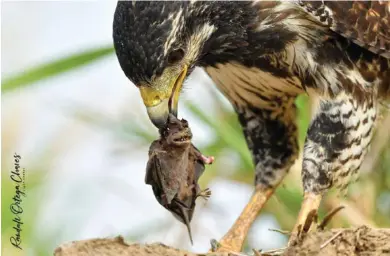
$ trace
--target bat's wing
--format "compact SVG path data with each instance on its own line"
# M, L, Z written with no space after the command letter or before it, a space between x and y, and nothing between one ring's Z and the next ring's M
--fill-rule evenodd
M149 154L148 152L149 159L146 168L145 183L149 185L155 185L155 184L161 188L162 188L159 176L159 174L158 174L161 169L161 165L159 161L157 152L159 151L160 145L159 147L160 144L158 140L154 140L156 141L153 141L149 149Z
M163 205L166 203L170 204L172 200L178 192L180 188L180 181L176 178L177 172L181 170L181 165L178 163L174 163L166 154L162 153L156 154L151 154L147 166L146 170L145 183L151 185L153 189L155 196L159 198L164 197L165 199Z
M195 177L196 181L198 181L200 177L203 173L205 169L205 166L203 162L199 160L197 160L195 164Z
M156 199L162 206L166 207L167 202L163 187L161 176L161 164L159 160L157 155L153 155L149 160L147 164L146 170L145 183L152 186L152 189Z
M195 180L198 181L200 177L203 173L205 169L205 166L200 156L202 155L200 151L192 144L193 150L194 150L195 156L197 159L195 163Z
M161 169L161 164L156 154L149 159L147 163L146 170L145 183L152 186L156 185L162 189L162 187L161 180L159 176L159 172Z

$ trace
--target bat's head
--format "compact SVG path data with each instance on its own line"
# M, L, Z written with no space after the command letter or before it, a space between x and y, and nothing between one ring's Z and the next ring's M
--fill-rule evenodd
M177 147L188 146L191 144L192 134L187 121L183 119L181 120L177 119L172 113L168 117L168 121L166 126L160 131L162 136L166 141L169 145L175 146Z

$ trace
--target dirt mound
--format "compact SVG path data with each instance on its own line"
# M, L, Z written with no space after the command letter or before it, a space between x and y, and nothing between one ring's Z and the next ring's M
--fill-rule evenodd
M316 255L325 256L340 255L351 256L349 255L369 256L390 255L390 229L373 229L363 226L358 228L344 229L335 229L318 232L312 232L306 235L305 238L288 248L271 252L255 252L255 255L267 256L272 255L284 255L288 256L303 255L301 256ZM54 256L85 256L89 255L100 256L131 256L204 256L208 255L218 256L237 255L242 256L246 254L211 253L205 254L197 254L173 248L160 243L146 245L138 244L127 244L120 236L113 239L107 238L78 241L73 242L62 245L55 250Z
M282 254L288 256L299 255L305 256L312 255L357 255L361 256L382 255L390 255L390 229L371 229L362 225L362 227L353 229L335 229L319 232L314 232L309 234L300 242L295 245L291 246Z

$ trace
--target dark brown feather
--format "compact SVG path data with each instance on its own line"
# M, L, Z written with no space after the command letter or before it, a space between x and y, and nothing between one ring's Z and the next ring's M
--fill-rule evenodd
M361 46L366 48L373 52L390 59L390 1L300 1L300 5L315 18L324 24L328 25L333 31L337 32Z

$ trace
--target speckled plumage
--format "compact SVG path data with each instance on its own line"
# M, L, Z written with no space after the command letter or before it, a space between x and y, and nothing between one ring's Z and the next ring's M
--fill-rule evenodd
M275 187L280 183L297 156L296 132L294 99L301 93L307 93L318 105L309 127L305 143L302 170L302 179L305 192L322 194L333 186L344 191L351 178L355 176L368 149L376 119L378 104L390 98L390 92L389 3L348 1L338 2L312 2L300 1L292 2L262 1L236 2L193 1L189 2L132 3L119 1L114 20L114 44L121 67L127 76L138 86L158 86L156 82L164 69L185 64L189 66L188 76L195 66L202 67L232 104L237 112L256 167L256 185L263 187ZM184 50L184 57L175 64L167 64L167 59L172 51L179 48Z
M300 5L307 11L317 18L317 20L328 26L334 31L341 34L361 46L366 47L375 53L380 54L388 58L390 57L390 1L299 1Z

